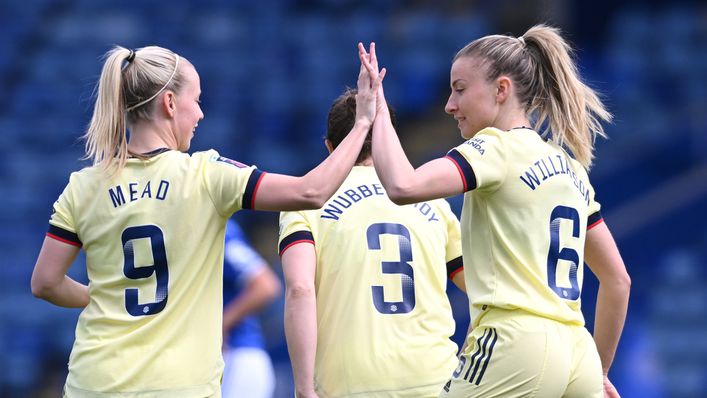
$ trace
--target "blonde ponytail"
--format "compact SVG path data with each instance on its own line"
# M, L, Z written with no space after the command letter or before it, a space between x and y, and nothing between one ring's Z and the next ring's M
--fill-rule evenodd
M611 122L612 117L594 91L581 81L575 64L571 55L571 48L560 35L557 29L543 25L538 25L531 28L520 38L502 35L493 35L484 37L471 42L458 52L454 59L469 56L479 57L485 60L489 79L494 79L502 75L509 76L515 85L517 98L530 116L534 117L534 128L539 131L547 120L553 141L560 145L570 149L578 161L588 169L592 164L595 139L597 135L606 137L601 121Z
M536 93L532 98L529 111L538 114L535 124L538 129L547 119L553 140L560 145L569 147L577 160L587 168L591 166L594 156L593 152L596 135L606 137L601 121L610 122L613 118L594 91L581 81L576 65L572 57L572 50L556 29L542 25L538 25L528 30L522 37L529 51L537 59L537 86Z
M96 90L96 100L92 117L87 131L84 137L85 141L85 159L92 159L94 165L100 165L110 172L120 170L125 164L128 156L127 149L125 110L125 98L123 91L121 72L123 61L131 54L130 50L120 47L116 47L108 52L105 61Z
M180 91L182 79L178 69L180 57L169 50L154 46L146 47L133 51L122 47L116 46L107 53L101 75L97 84L94 111L87 131L83 137L86 142L84 159L91 159L94 164L113 174L121 170L125 165L129 155L127 147L127 127L140 120L150 120L154 108L152 100L165 90Z

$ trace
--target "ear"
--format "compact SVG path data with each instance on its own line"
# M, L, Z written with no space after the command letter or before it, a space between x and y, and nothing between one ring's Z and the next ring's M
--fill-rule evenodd
M327 149L330 155L334 150L334 148L332 143L329 139L325 139L324 142Z
M164 110L166 115L170 118L174 116L176 109L176 97L173 91L167 89L162 96L162 106Z
M507 76L501 75L503 76L498 77L496 81L497 89L496 97L496 101L501 104L507 100L511 94L512 85L512 81Z

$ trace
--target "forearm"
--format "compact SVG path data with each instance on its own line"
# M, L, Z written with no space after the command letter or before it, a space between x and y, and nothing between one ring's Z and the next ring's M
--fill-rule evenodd
M370 128L369 122L361 121L356 121L352 130L335 150L320 164L302 177L303 183L307 192L306 196L315 197L320 205L319 207L335 193L354 165L363 145L363 143Z
M37 287L33 287L33 294L38 297L58 306L72 308L82 308L87 306L89 302L88 286L82 284L65 275L60 282L55 284L49 284Z
M224 310L223 321L223 326L225 331L229 330L239 323L247 315L255 312L265 304L266 300L264 300L256 294L240 297L229 303Z
M261 275L257 276L248 287L245 292L227 304L224 310L223 321L224 331L228 331L240 322L246 316L256 312L265 306L273 300L280 294L281 288L279 282L273 274L272 276L269 270L265 272Z
M381 106L377 114L373 125L372 144L372 151L376 172L390 197L395 197L403 194L406 189L406 184L413 180L414 168L410 163L402 147L396 132L392 124L387 106Z
M618 281L600 283L598 292L595 319L594 338L601 361L604 374L607 374L613 361L614 357L622 331L626 317L629 298L629 285Z
M305 396L314 392L314 367L316 354L317 340L316 299L313 291L306 294L288 294L285 303L285 333L294 376L296 396Z

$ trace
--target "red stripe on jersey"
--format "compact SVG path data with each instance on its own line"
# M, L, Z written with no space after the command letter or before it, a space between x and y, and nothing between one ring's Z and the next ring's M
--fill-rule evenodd
M47 232L46 235L47 236L58 241L74 246L79 247L83 246L79 243L68 240Z
M467 182L463 171L461 167L457 162L456 160L449 156L445 156L445 158L446 158L453 162L453 163L456 167L462 179L464 192L467 192Z
M465 270L463 269L465 268L461 267L451 273L449 277L449 280L452 280L459 272Z
M251 209L255 209L255 202L259 186L262 182L263 178L267 173L263 171L258 180L253 190L253 194L251 202Z
M303 239L301 240L294 241L285 246L280 252L280 256L282 256L286 250L295 245L301 243L310 243L313 245L316 243L312 240Z
M588 226L587 225L587 230L589 230L593 228L599 224L603 222L603 218L600 219Z

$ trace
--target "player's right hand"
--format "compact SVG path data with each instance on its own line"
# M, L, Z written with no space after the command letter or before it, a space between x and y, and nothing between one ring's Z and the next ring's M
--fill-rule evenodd
M358 43L359 57L361 61L361 66L357 84L358 92L356 99L357 106L356 113L356 122L370 123L371 126L378 110L377 98L382 87L382 81L386 73L385 69L378 71L378 64L375 53L375 43L370 43L370 53L368 53L362 43Z

